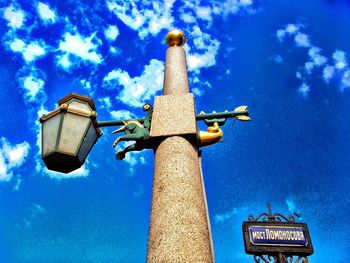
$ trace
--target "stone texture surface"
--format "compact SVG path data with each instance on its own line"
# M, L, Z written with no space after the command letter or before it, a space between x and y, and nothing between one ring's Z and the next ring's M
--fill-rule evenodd
M201 170L197 150L185 138L178 136L174 136L163 140L157 149L155 155L155 161L151 215L147 256L147 262L189 262L204 263L214 262L211 240L210 228L208 220L206 202L203 190Z
M189 92L185 53L182 47L168 47L166 58L163 96L155 98L151 129L151 135L159 144L155 153L155 161L151 215L147 254L147 263L160 262L182 262L209 263L214 262L214 257L203 182L197 148L191 144L192 136L196 136L197 130L193 95L188 93Z
M189 88L187 72L186 56L185 52L183 48L178 46L168 47L166 54L166 60L165 69L164 82L163 93L164 95L183 94L189 92Z
M158 137L178 135L187 135L191 134L196 136L197 132L197 128L195 116L195 112L194 99L192 94L181 94L179 95L175 95L159 96L155 98L154 105L154 111L152 117L152 121L150 135L152 137Z

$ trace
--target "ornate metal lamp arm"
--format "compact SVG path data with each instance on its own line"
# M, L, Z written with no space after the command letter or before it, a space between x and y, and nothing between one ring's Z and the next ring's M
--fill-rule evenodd
M196 120L199 121L209 121L216 119L224 119L225 121L230 118L236 118L239 120L246 121L250 121L248 109L246 106L241 106L232 111L218 112L217 114L216 112L210 113L205 113L197 114L196 116ZM145 119L128 119L126 120L104 121L97 121L97 127L105 127L118 126L122 126L127 122L132 121L130 120L135 120L141 123L142 124L144 120ZM218 122L219 126L220 124L222 123Z
M142 119L128 119L124 120L108 121L97 121L97 127L108 127L117 126L121 126L125 125L125 122L128 122L132 120L135 120L141 123L143 123L144 120Z
M228 111L216 113L216 112L211 113L207 114L203 112L195 116L197 121L204 120L204 121L208 120L217 119L221 119L236 118L239 120L245 121L249 121L250 120L249 116L248 107L246 106L239 106L241 107L237 107L234 111Z

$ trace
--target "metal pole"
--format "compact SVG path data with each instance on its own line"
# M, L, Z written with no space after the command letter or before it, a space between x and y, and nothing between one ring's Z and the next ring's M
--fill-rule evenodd
M278 253L277 258L277 263L286 263L285 257L283 253Z
M161 142L155 151L155 160L152 201L147 254L147 262L198 262L209 263L214 262L214 258L211 243L211 236L206 204L202 182L198 149L192 140L188 139L185 132L180 129L177 135L169 135L165 134L158 138ZM189 93L185 53L182 46L185 39L183 33L173 31L168 34L167 39L170 46L167 51L165 67L164 90L160 100L164 102L162 105L158 106L155 99L155 104L152 122L151 133L156 133L155 129L167 129L163 126L171 126L176 118L175 113L185 122L191 120L196 128L193 97ZM161 122L158 127L158 116L165 115L171 120L167 123ZM192 108L193 116L184 116L183 109ZM169 107L169 103L177 112L164 112L164 108ZM192 98L192 102L186 99L180 98ZM174 38L169 41L169 35ZM196 131L194 127L194 135Z

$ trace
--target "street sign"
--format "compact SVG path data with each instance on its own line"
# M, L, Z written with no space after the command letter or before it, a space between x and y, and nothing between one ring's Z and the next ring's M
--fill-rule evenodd
M290 254L295 254L307 256L314 253L307 225L303 223L285 222L258 221L256 222L243 222L243 232L245 244L245 251L249 254L260 254L258 253L269 254L281 253Z

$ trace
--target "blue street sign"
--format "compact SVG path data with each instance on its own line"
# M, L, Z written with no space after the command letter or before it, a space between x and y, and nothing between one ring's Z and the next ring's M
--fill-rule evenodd
M307 246L308 242L302 227L292 226L268 226L256 225L254 226L249 226L249 234L250 242L254 245L281 246Z

